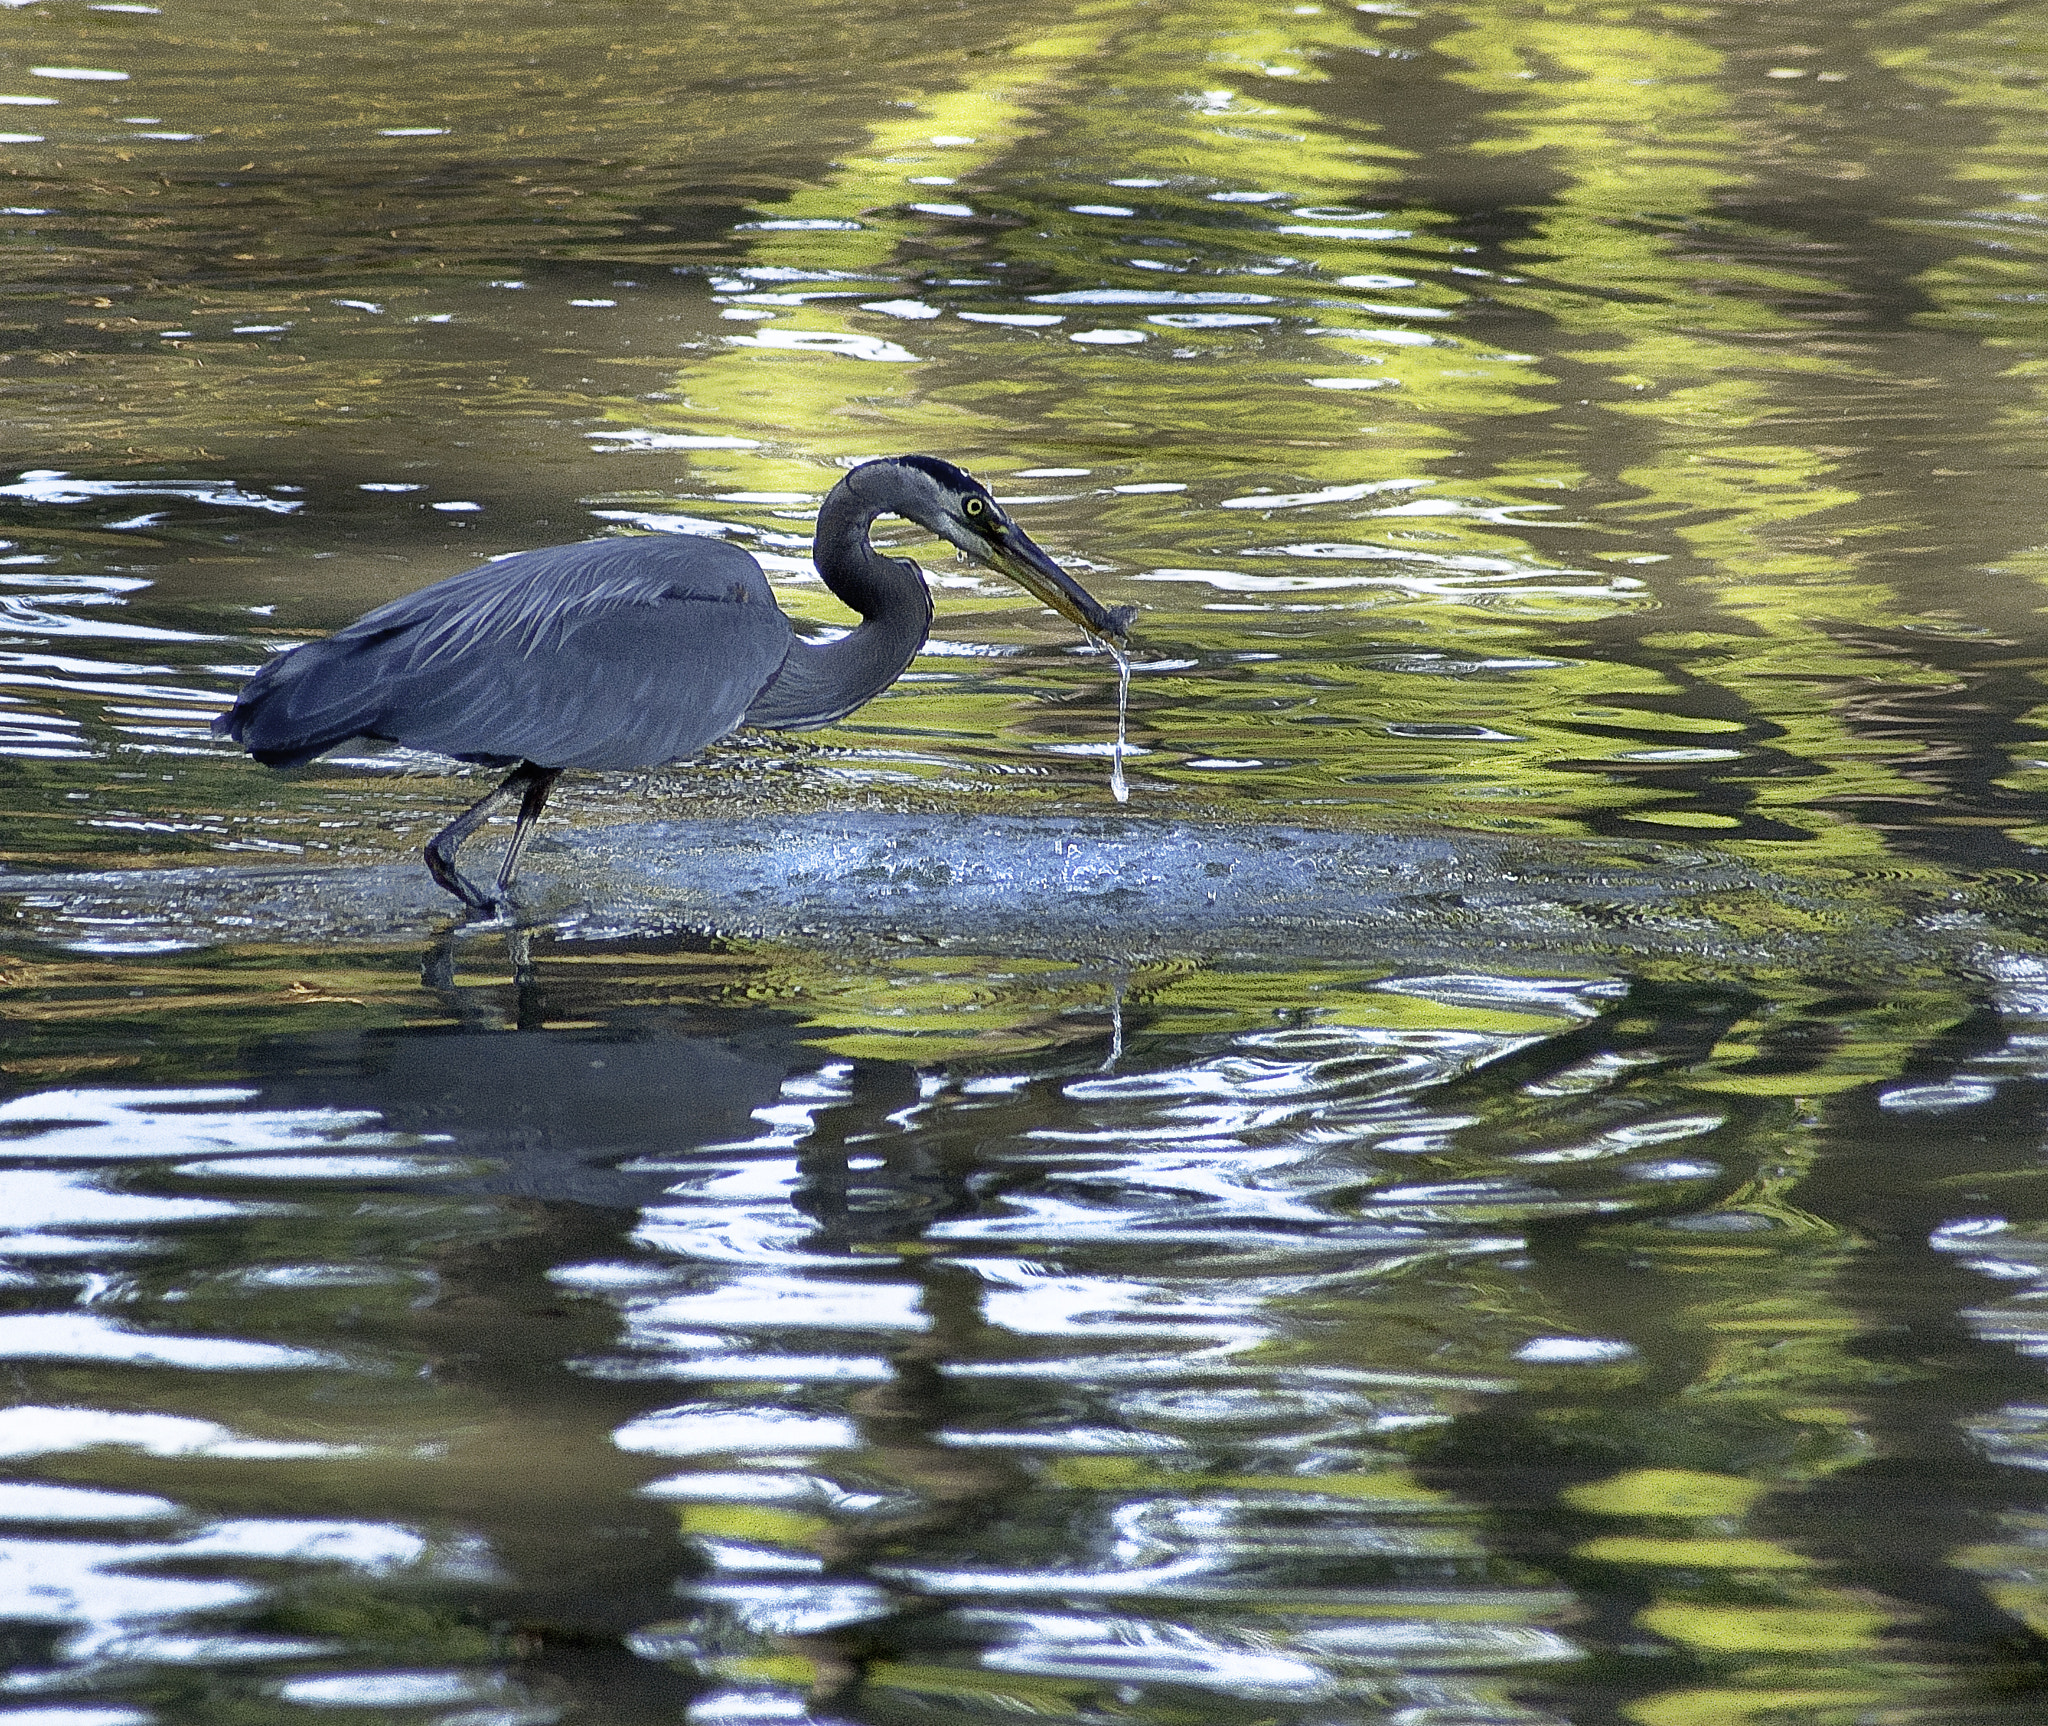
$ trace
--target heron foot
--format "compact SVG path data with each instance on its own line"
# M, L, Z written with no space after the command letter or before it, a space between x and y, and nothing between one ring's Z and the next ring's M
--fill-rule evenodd
M455 863L453 845L442 851L441 844L445 832L425 849L425 859L429 872L436 883L472 910L487 913L495 913L500 910L502 901L499 896L485 891L461 874Z
M502 782L441 831L426 846L423 857L435 882L475 911L493 915L510 914L509 892L522 853L560 771L523 763ZM520 800L519 814L494 890L487 892L464 876L457 865L457 852L464 841L488 820L493 811L516 795Z

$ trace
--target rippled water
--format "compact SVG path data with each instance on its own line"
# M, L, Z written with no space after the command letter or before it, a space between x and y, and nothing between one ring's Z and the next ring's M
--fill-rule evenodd
M124 1061L124 1078L25 1089L6 1105L11 1406L0 1413L16 1697L98 1698L68 1719L295 1717L299 1707L418 1708L441 1720L1073 1716L1464 1720L1741 1718L1777 1706L1817 1720L1882 1703L1946 1719L2031 1717L2026 1623L2040 1612L2040 1230L2012 1201L2036 1180L2047 989L2036 966L1967 1019L1954 998L1591 978L974 965L916 958L827 970L800 955L646 947L556 954L519 979L451 969L423 994L407 953L233 954L62 970L36 1019L43 1062Z
M1006 1718L1494 1726L2032 1722L2048 1697L2048 1226L2041 720L2048 6L1159 1L979 8L506 0L310 9L29 0L0 10L1 773L6 783L0 1065L0 1726L294 1721L884 1723ZM939 589L934 642L890 694L823 734L735 741L688 771L568 779L534 858L530 931L443 936L416 847L480 786L374 747L278 776L209 739L206 723L263 657L429 580L518 547L641 530L724 536L754 551L801 623L842 621L807 560L814 507L847 462L917 448L965 462L1108 604L1137 604L1125 806L1112 798L1120 668L1015 591L901 530Z

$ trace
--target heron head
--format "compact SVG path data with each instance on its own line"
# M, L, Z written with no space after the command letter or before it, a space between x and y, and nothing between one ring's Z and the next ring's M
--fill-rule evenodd
M935 457L912 455L866 465L888 469L885 506L942 537L970 557L1013 580L1045 604L1090 633L1120 642L1127 639L1135 607L1105 608L1012 521L987 488L960 467Z

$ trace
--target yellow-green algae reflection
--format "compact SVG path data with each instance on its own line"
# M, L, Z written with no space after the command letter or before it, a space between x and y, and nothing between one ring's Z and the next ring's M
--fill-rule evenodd
M1261 8L1165 8L1100 38L1106 11L989 70L980 88L917 105L830 182L777 206L730 295L736 315L758 307L764 322L679 375L674 406L621 405L620 417L685 435L762 437L773 449L700 460L709 489L817 494L837 463L893 446L945 447L981 471L1024 470L1009 488L1087 568L1102 548L1154 567L1118 570L1153 611L1142 742L1155 792L1216 795L1219 763L1241 763L1225 795L1319 806L1388 800L1353 786L1414 782L1413 720L1382 660L1406 646L1499 659L1525 636L1492 616L1593 617L1647 603L1639 577L1558 566L1512 531L1518 506L1553 509L1554 475L1434 495L1441 417L1532 414L1530 357L1436 330L1460 302L1389 269L1443 266L1464 249L1430 241L1429 211L1372 214L1355 201L1395 193L1400 152L1273 99L1189 87L1266 58L1274 24ZM943 776L963 757L1090 746L1102 707L1017 723L1004 681L936 667L848 730L944 740L939 758L904 769ZM1447 796L1529 795L1482 783L1517 739L1443 707L1430 688L1428 730L1486 738L1477 761L1428 778ZM1317 509L1370 496L1387 523L1289 557L1286 529L1355 515ZM1349 38L1353 21L1322 13L1289 22L1298 50ZM913 279L928 297L852 304L860 280ZM1367 386L1401 393L1393 426L1359 427ZM1208 516L1235 542L1226 553L1187 541ZM1369 663L1322 656L1369 626ZM1045 289L1019 302L1000 293L1011 278ZM1114 161L1123 188L1081 169ZM1058 84L1035 76L1065 48ZM1077 250L1094 273L1070 288ZM1490 620L1479 632L1458 614L1469 606ZM1076 470L1032 482L1031 466ZM1327 297L1347 273L1366 285ZM873 381L844 376L864 359Z
M793 199L749 254L764 270L904 278L945 262L1063 282L1077 250L1096 265L1090 286L1208 298L1199 312L1043 303L1050 328L901 318L819 298L681 373L677 406L620 408L633 423L759 436L763 398L801 428L701 467L710 486L817 493L830 477L814 464L904 444L944 445L981 466L1087 464L1090 479L1190 489L1117 495L1080 479L1014 489L1079 492L1037 506L1083 557L1107 543L1142 567L1118 570L1151 607L1145 639L1173 670L1139 680L1144 767L1156 790L1547 832L1691 830L1767 842L1767 856L1874 865L1892 849L1865 811L1929 801L1894 736L1854 723L1872 701L1953 690L1954 676L1902 653L1898 631L1965 628L1892 545L1909 536L1969 538L1963 498L1855 485L1886 458L1859 441L1922 418L1938 377L1910 374L1916 343L1859 341L1836 327L1852 291L1817 258L1772 256L1765 236L1702 261L1672 239L1693 224L1730 228L1720 209L1780 156L1723 55L1648 16L1597 8L1456 7L1431 13L1453 80L1502 101L1475 156L1540 152L1553 183L1528 235L1502 248L1527 280L1460 264L1443 216L1402 196L1404 152L1372 124L1340 125L1277 94L1314 79L1333 13L1292 23L1291 82L1188 93L1248 63L1273 69L1270 15L1179 7L1118 33L1049 95L1009 65L881 130L844 177ZM947 779L990 738L1007 755L1101 725L1099 701L1013 732L1000 683L945 668L874 711L868 732L943 742L896 773ZM1486 337L1506 309L1535 311L1568 339L1548 364ZM1625 429L1558 424L1562 395L1591 386ZM1630 618L1638 647L1612 658L1576 631ZM842 380L861 341L895 347L873 383ZM1108 161L1163 184L1108 191L1076 167ZM1059 115L1021 142L1011 136L1019 90ZM1461 445L1482 420L1496 453L1475 465ZM1275 202L1216 206L1214 186ZM1516 420L1539 415L1551 434L1515 435ZM955 190L915 196L938 168ZM1082 334L1129 336L1075 353ZM969 306L962 290L916 304ZM749 292L736 307L799 297ZM984 114L974 141L949 132ZM837 218L859 232L800 229ZM1243 762L1219 788L1215 761Z
M556 8L529 32L487 7L440 7L386 33L346 15L282 22L259 38L95 13L66 53L134 67L157 125L119 134L139 104L107 84L36 83L44 145L13 145L21 224L22 267L58 244L73 290L14 363L13 403L41 458L141 476L182 460L277 461L318 441L350 478L422 467L488 497L484 520L429 516L414 498L315 553L296 520L260 519L234 542L177 519L105 533L25 511L31 554L158 571L154 617L234 631L243 588L282 604L268 630L317 629L483 551L582 530L623 531L681 511L758 530L792 609L823 622L842 614L800 571L808 510L846 460L900 447L938 448L1001 480L1035 529L1114 596L1146 605L1137 705L1142 797L1373 823L1445 822L1535 833L1703 834L1784 862L1887 868L1945 851L1944 826L2031 834L2029 720L2005 695L1964 809L1931 732L1993 664L2024 686L2032 543L2010 489L2031 486L2024 293L1905 329L1870 329L1877 289L1929 294L2009 268L1964 219L1906 221L1932 162L1966 192L2015 160L1995 138L1958 157L1902 139L1856 157L1839 107L1899 72L2025 126L2028 107L1912 11L1794 44L1720 40L1687 8L1100 6L1042 8L910 32L915 10L695 14L690 53L661 9L624 38L608 9ZM1111 681L1000 584L955 576L928 546L946 585L939 654L792 772L741 751L713 761L720 796L864 784L886 798L1099 798ZM20 860L237 843L372 852L419 836L425 819L373 820L331 779L279 790L201 754L177 765L192 797L143 785L83 831L31 746ZM1897 209L1915 279L1874 278L1863 240L1791 242L1743 200L1786 176ZM767 86L801 75L783 37L823 29L816 52L859 72L795 134ZM34 698L133 749L150 722L62 679ZM571 281L579 264L722 290L654 317L645 282ZM1423 80L1471 138L1446 149L1397 78ZM37 7L14 21L17 72L56 55ZM539 487L537 519L500 518L501 469ZM1492 227L1446 196L1460 181L1510 195ZM946 654L957 638L1036 650L1022 658ZM234 124L200 124L225 75ZM1948 576L1958 561L1982 570L1961 607Z

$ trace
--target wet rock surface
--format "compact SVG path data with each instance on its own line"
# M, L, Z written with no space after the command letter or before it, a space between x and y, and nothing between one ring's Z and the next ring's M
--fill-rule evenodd
M1739 964L1826 953L1835 964L1881 965L1966 950L1988 939L1981 915L1845 895L1841 881L1774 876L1704 850L1675 846L1508 841L1465 835L1399 835L1140 819L868 814L622 825L566 834L536 843L517 893L517 919L571 940L682 933L800 942L932 943L1078 957L1210 957L1623 959L1652 953ZM232 866L0 878L19 935L65 944L119 949L432 935L457 909L417 866L346 868Z

